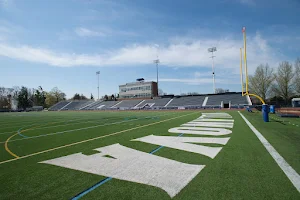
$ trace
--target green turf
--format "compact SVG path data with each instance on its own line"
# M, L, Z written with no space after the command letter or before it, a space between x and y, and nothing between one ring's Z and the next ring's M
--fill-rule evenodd
M270 123L262 123L262 118L261 113L248 113L244 112L245 115L249 120L263 135L271 144L297 172L300 175L300 126L296 126L292 124L300 124L300 118L281 118L274 115L269 115Z
M96 153L93 149L117 143L130 148L145 152L150 152L159 146L130 140L152 134L157 135L179 135L168 133L168 128L173 128L197 118L201 115L200 111L153 111L141 112L124 111L120 112L69 112L9 113L0 114L0 140L2 147L0 151L0 162L14 158L5 151L3 142L21 128L37 128L22 132L25 136L30 137L48 134L53 135L27 139L19 135L13 137L8 144L11 151L18 155L22 156L81 141L122 131L133 128L132 130L95 140L86 142L3 164L0 164L0 199L69 199L101 180L105 177L55 166L37 163L42 161L80 152L89 155ZM197 154L164 147L155 153L156 155L185 163L207 165L174 199L300 199L300 195L263 146L252 131L248 127L240 116L237 111L227 111L235 119L233 132L229 141L218 155L213 159ZM281 123L273 120L269 123L263 123L260 113L243 113L246 117L266 138L274 147L299 174L300 167L300 135L299 127ZM86 195L81 199L170 199L166 192L155 187L119 180L113 179ZM178 118L160 123L159 122L170 119L178 116ZM182 137L195 137L195 135L185 135ZM71 132L57 133L72 130Z

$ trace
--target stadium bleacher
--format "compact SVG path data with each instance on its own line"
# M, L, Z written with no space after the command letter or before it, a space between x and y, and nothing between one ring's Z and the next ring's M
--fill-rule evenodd
M181 106L179 107L184 106L202 106L203 102L205 98L205 96L186 96L177 98L175 97L171 103L170 101L170 104L166 107L174 107L174 106L176 107Z
M113 106L119 102L117 101L104 101L102 102L96 106L92 106L97 110L100 110L109 109Z
M245 96L241 96L240 94L236 94L232 97L231 98L231 105L248 105L247 97Z
M81 111L82 110L94 110L104 101L96 101L92 103L87 105L87 106L82 107Z
M69 103L71 102L69 101L61 101L59 102L48 109L48 110L52 111L56 111L59 110L65 106Z
M149 107L163 107L172 99L170 98L162 98L158 99L149 99L144 101L136 107L142 108L146 105L149 104L147 105L152 105Z
M174 97L172 98L168 96L167 98L148 99L144 100L140 99L112 101L96 101L88 100L62 101L56 104L49 109L50 111L69 110L93 110L126 109L183 109L188 109L211 108L213 109L218 108L243 108L244 106L249 104L246 96L242 96L241 93L227 93L223 94L213 94L193 96L186 96Z
M134 107L142 101L141 99L137 100L124 100L117 102L119 103L114 106L114 107L119 108L132 108Z
M62 108L64 109L61 110L79 110L82 106L87 105L85 104L92 102L89 100L79 100L75 101L71 101L71 103Z
M234 105L248 105L247 99L246 96L243 96L239 93L235 93L231 94L226 94L210 95L208 96L208 100L206 104L206 106L213 106L220 105L221 107L221 102L223 102L223 104L227 104L231 103L232 107Z
M212 95L208 97L208 102L207 100L206 106L210 106L219 105L220 107L223 98L219 95Z

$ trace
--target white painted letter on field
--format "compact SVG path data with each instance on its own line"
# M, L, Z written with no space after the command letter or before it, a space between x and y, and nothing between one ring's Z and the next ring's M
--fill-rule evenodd
M186 151L200 154L213 158L221 151L222 147L212 147L195 144L191 144L193 143L197 143L216 144L220 144L225 145L228 141L231 138L223 138L201 137L184 137L164 136L160 136L150 135L140 138L135 139L132 141L139 141L163 146L175 149L183 150Z
M201 127L176 127L168 130L168 132L173 133L182 133L186 134L203 135L209 135L216 136L227 135L232 133L232 131L224 128L219 128Z
M174 197L178 193L206 166L204 165L197 165L187 164L172 160L136 150L117 144L112 145L95 149L101 153L90 155L86 155L79 153L41 162L42 163L54 165L90 173L114 178L154 186L162 189L168 193L170 197ZM107 155L112 157L104 157Z

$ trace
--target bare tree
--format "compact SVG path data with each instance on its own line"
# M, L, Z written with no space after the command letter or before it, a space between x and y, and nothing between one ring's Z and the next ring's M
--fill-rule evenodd
M285 61L281 63L280 63L278 68L277 70L276 79L275 77L276 82L273 87L273 91L274 91L276 96L278 96L282 97L285 101L286 104L288 104L289 99L293 94L293 85L292 81L293 81L294 74L292 66L289 62Z
M64 93L56 87L54 87L51 91L51 93L55 96L56 100L56 103L60 101L65 100L66 95L64 94L66 93Z
M215 89L215 93L219 94L220 93L224 93L229 92L229 89L217 88Z
M267 63L266 65L260 64L256 69L254 75L250 76L249 77L249 90L253 93L259 96L264 100L266 100L269 96L267 95L271 93L270 92L272 88L272 84L275 78L274 71L272 68L271 69Z
M222 88L216 88L215 91L215 93L225 93L225 90Z
M53 93L49 92L45 92L45 103L48 108L52 106L56 103L57 103L57 100Z
M295 63L295 72L294 83L294 87L295 91L299 96L300 94L300 58L297 58L297 59Z
M161 96L164 94L163 90L159 88L158 91L158 95Z

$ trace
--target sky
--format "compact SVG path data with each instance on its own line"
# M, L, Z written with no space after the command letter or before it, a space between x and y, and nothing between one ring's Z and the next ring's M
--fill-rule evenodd
M159 58L159 88L169 94L178 94L192 92L196 92L204 94L213 93L212 74L212 62L208 48L213 47L217 48L214 59L216 80L216 87L236 92L241 91L239 70L240 56L240 49L243 45L242 27L246 26L247 38L247 59L249 75L253 73L258 65L268 63L272 68L276 68L281 61L288 61L293 63L300 54L300 0L272 0L271 4L269 0L217 0L213 1L191 0L90 0L53 0L49 1L31 0L0 0L0 85L5 87L24 86L31 88L37 88L41 86L48 91L57 86L70 98L76 93L85 94L88 98L92 94L97 98L97 80L96 71L100 71L100 96L118 93L118 85L134 81L138 78L143 78L147 81L156 81L156 67L152 60Z

